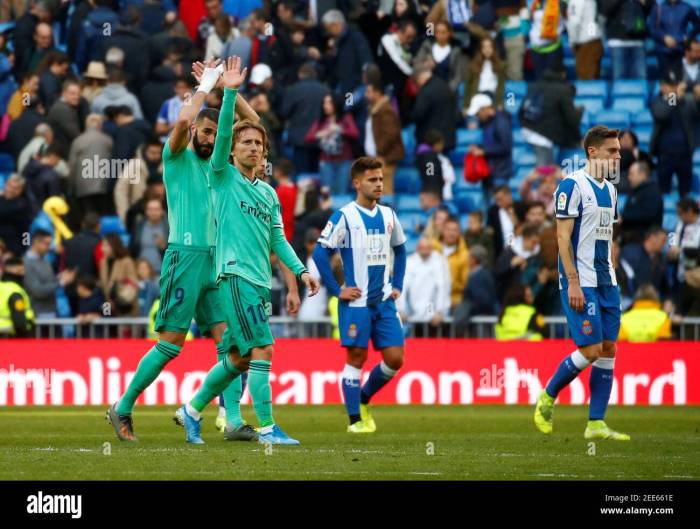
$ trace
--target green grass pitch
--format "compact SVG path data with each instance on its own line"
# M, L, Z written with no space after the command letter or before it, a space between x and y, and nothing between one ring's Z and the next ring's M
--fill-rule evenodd
M588 408L559 406L555 411L555 434L545 437L534 429L531 406L375 406L373 413L379 429L374 435L355 436L345 433L346 421L342 406L277 406L274 414L279 424L303 444L299 447L265 447L254 443L226 442L213 426L214 406L205 415L203 429L204 447L185 444L183 431L170 420L175 407L140 407L135 412L135 430L141 441L133 444L120 443L104 419L105 407L0 408L0 479L9 480L200 479L293 479L359 480L376 479L451 479L618 480L696 480L700 478L700 407L612 407L608 414L608 424L633 436L630 443L597 442L591 445L583 437ZM253 418L252 409L244 407L244 417Z

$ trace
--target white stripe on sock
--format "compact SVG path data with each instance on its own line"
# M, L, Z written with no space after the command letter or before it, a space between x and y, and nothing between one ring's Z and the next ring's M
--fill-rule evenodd
M189 403L187 404L186 405L186 411L189 416L196 420L198 420L201 418L201 414L198 410L194 409Z
M594 363L593 361L593 366L603 369L612 370L614 369L615 358L609 358L599 357Z
M590 365L590 361L577 349L571 355L571 359L574 364L579 370L583 370Z
M380 364L380 368L384 375L388 377L392 377L396 375L397 371L392 369L386 365L384 361L383 360Z
M349 380L360 380L361 376L361 369L360 369L348 364L346 364L344 369L342 373L342 378Z

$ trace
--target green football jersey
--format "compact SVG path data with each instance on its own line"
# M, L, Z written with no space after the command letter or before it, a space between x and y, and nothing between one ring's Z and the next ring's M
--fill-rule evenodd
M231 152L233 119L237 90L225 89L209 176L214 205L216 222L216 263L218 276L233 275L239 276L256 285L271 289L271 275L270 254L273 250L283 263L298 276L305 271L305 267L296 255L284 236L281 208L276 192L270 185L258 179L249 180L228 162Z
M203 160L189 147L178 153L173 154L170 149L169 141L166 141L163 152L163 177L168 205L169 238L167 242L189 246L209 247L215 244L215 231L211 196L208 182L209 160Z

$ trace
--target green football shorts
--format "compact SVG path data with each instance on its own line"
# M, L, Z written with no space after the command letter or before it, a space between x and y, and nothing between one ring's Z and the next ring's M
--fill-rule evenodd
M201 332L205 333L209 331L217 324L225 321L215 277L215 248L170 244L165 253L160 281L160 304L156 317L155 330L159 332L164 331L187 333L194 318Z
M269 317L271 313L271 289L255 285L238 276L224 276L219 283L220 300L225 315L227 326L223 339L225 350L230 352L232 348L237 348L242 356L248 355L252 348L272 345L274 341L269 324Z

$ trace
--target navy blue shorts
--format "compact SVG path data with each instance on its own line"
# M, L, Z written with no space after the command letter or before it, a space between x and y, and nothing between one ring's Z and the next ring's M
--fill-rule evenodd
M609 341L616 341L619 333L621 318L620 291L618 286L604 286L600 287L582 287L585 300L583 311L577 312L570 308L568 300L568 294L566 289L559 290L570 333L577 346L586 346Z
M396 308L395 302L392 298L388 299L378 304L365 307L350 307L347 301L339 301L339 327L342 347L349 347L367 348L370 338L375 349L382 349L388 347L404 345L404 335L401 321Z

